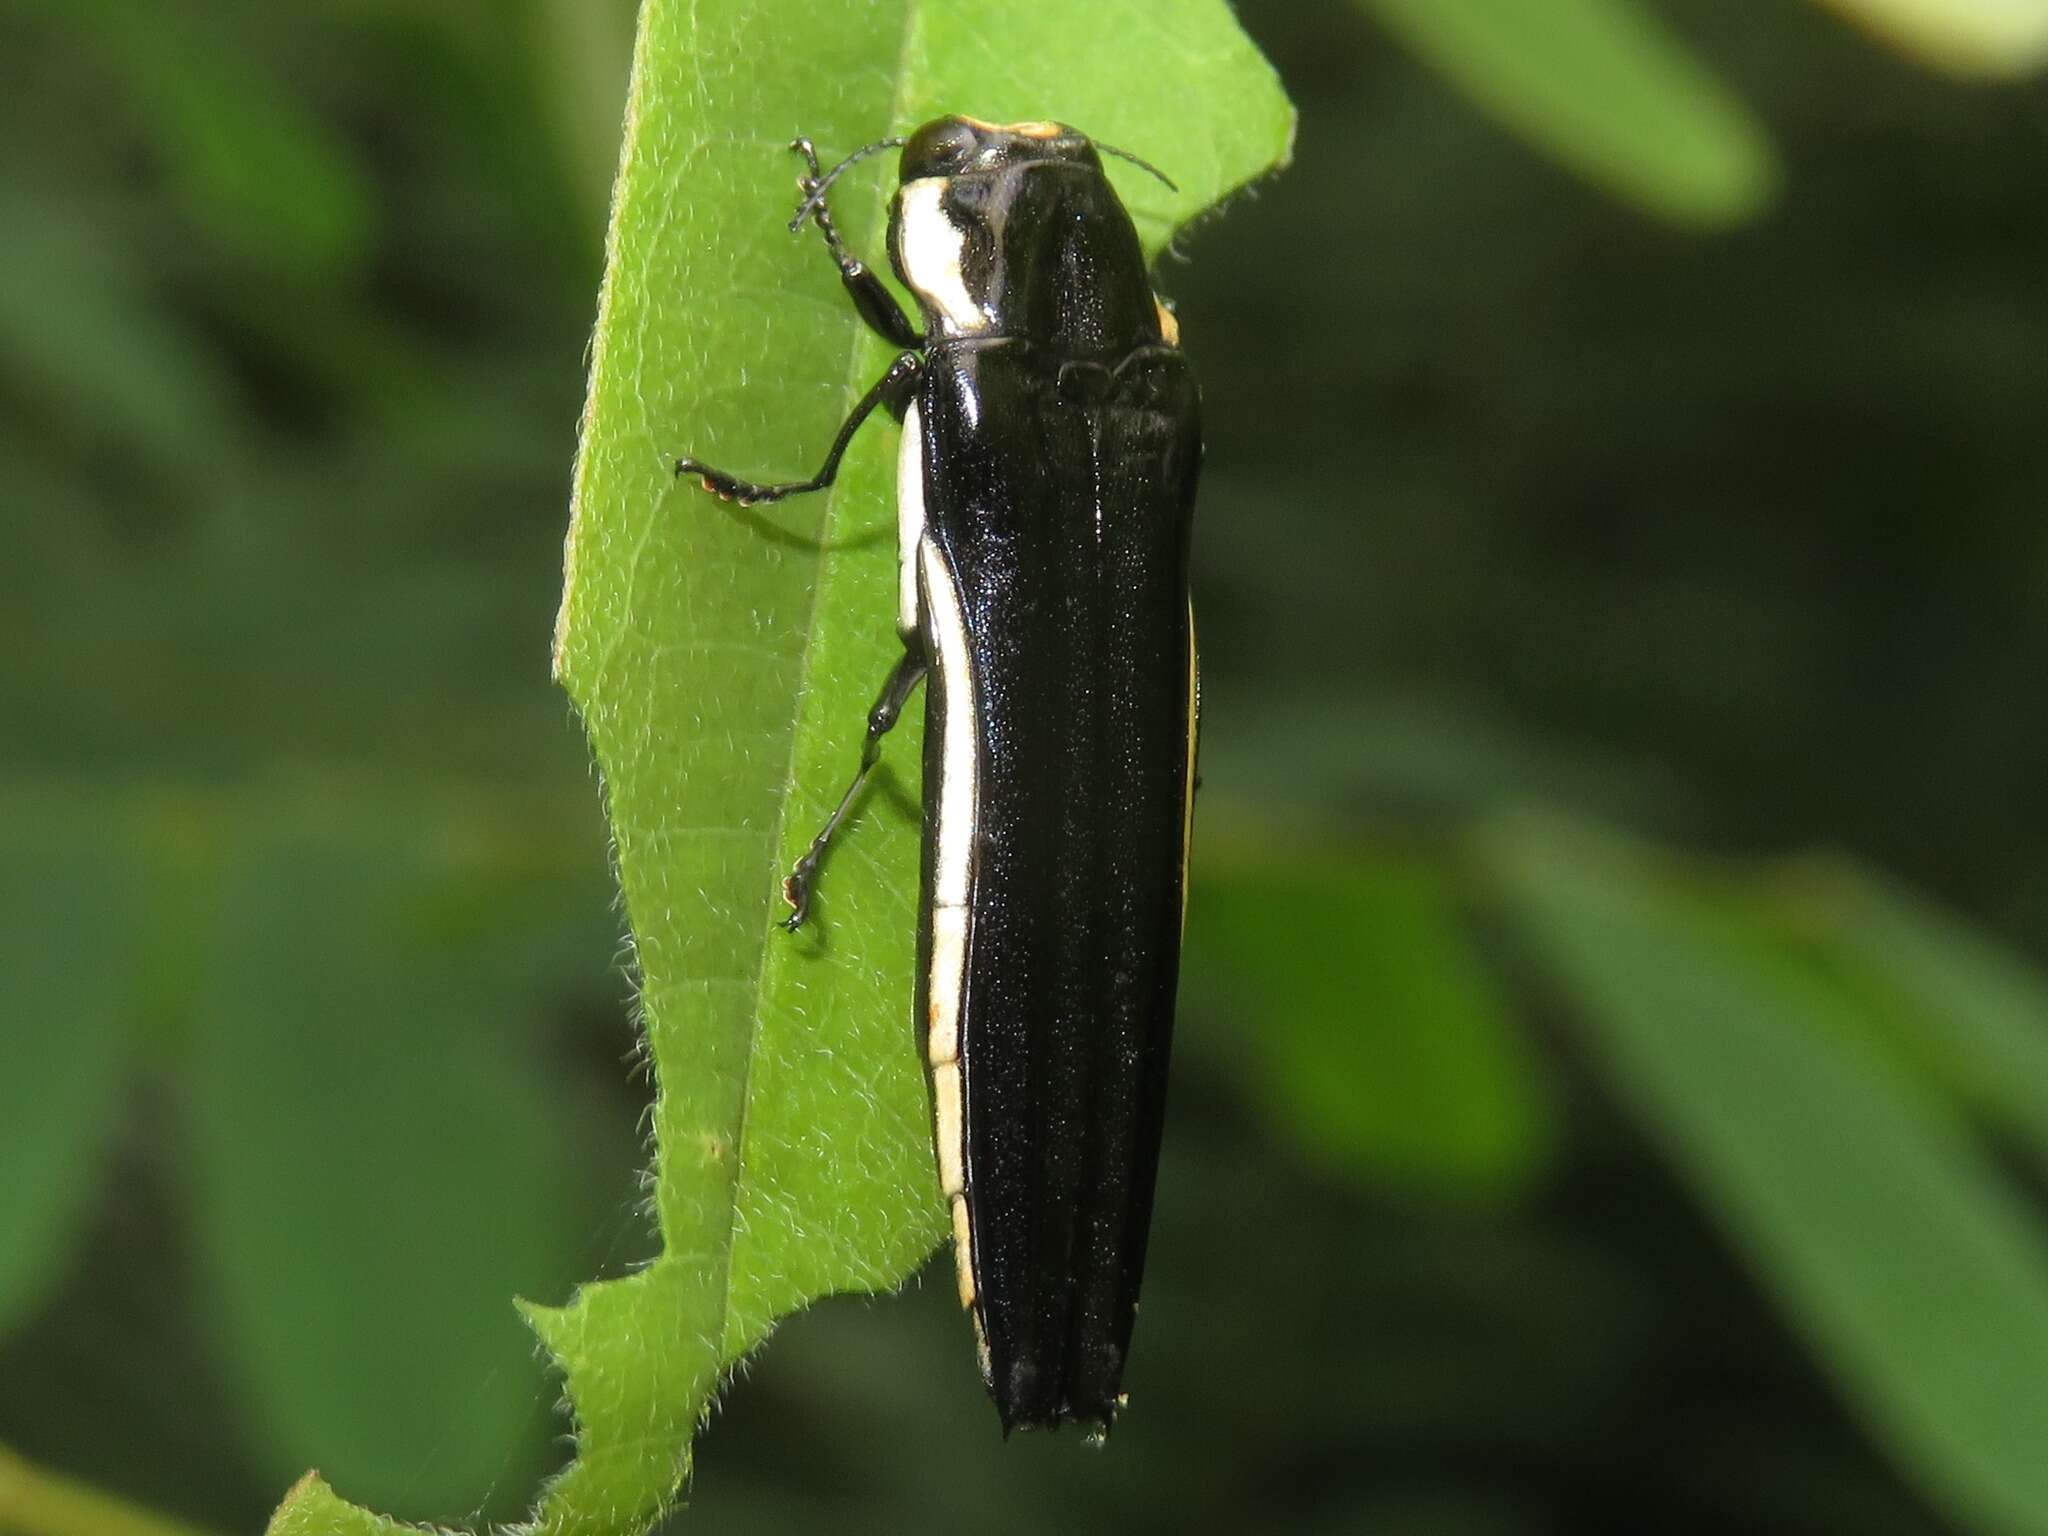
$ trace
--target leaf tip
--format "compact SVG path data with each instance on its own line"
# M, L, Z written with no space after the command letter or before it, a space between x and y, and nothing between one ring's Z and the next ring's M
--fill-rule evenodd
M406 1529L348 1503L337 1495L316 1470L309 1470L293 1485L275 1511L266 1529L266 1536L363 1536Z

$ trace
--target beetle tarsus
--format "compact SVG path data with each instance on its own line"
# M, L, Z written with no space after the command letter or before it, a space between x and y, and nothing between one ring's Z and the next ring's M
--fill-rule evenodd
M783 897L793 910L777 924L785 931L793 934L800 930L808 920L813 876L815 871L815 858L808 853L783 881Z
M704 491L725 502L748 506L763 502L778 501L791 494L816 488L809 481L783 485L761 484L740 479L690 458L676 460L676 476L695 475Z
M778 502L790 496L823 489L833 484L846 450L861 423L880 405L896 413L914 392L922 360L913 352L902 353L878 382L857 403L839 431L819 472L808 480L782 483L762 483L749 481L714 468L689 456L676 459L676 476L697 475L704 489L722 500L745 506Z

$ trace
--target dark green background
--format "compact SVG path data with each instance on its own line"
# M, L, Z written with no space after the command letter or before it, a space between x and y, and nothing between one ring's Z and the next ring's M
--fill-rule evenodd
M378 4L310 11L225 0L156 8L0 9L0 825L10 969L63 982L8 995L77 1020L110 1064L26 1290L0 1318L0 1442L44 1464L224 1531L255 1530L292 1476L317 1461L343 1492L417 1519L516 1513L559 1448L550 1385L506 1301L628 1266L650 1243L631 1205L641 1102L594 785L546 658L629 19L618 6ZM1774 129L1789 179L1774 211L1733 234L1677 234L1603 199L1489 124L1343 4L1294 0L1245 9L1303 113L1295 167L1186 239L1161 276L1205 379L1210 448L1195 579L1207 680L1205 786L1222 827L1283 826L1303 888L1346 853L1425 866L1479 815L1534 799L1708 854L1844 850L1911 881L2035 956L2048 952L2048 196L2048 90L1959 86L1921 73L1810 7L1665 7ZM1512 1057L1540 1127L1466 1177L1456 1155L1322 1157L1249 1062L1265 1043L1258 994L1192 976L1131 1414L1102 1456L1069 1437L999 1444L943 1265L905 1301L834 1300L784 1327L699 1444L701 1530L1347 1530L1451 1536L1623 1530L1909 1533L1949 1529L1869 1443L1756 1280L1698 1213L1480 913L1472 928L1524 1050ZM1303 914L1256 925L1257 965L1320 978L1332 1061L1355 1035L1347 979L1378 942ZM435 1351L475 1329L481 1379L434 1380ZM385 1096L329 1125L304 1109L359 1081Z

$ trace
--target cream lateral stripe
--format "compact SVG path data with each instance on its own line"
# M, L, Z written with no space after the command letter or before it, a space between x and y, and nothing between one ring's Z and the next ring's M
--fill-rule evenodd
M931 658L945 702L941 770L938 798L937 854L933 895L934 907L966 908L977 783L974 736L976 703L963 616L953 576L937 546L927 537L920 550L929 629L937 653Z
M955 1242L956 1278L960 1302L963 1308L972 1307L977 1299L971 1264L971 1228L964 1195L955 1194L951 1198L952 1224Z
M919 586L918 553L923 539L925 519L923 465L920 414L914 401L906 412L899 444L897 496L898 510L899 597L898 634L907 638L917 631L919 616Z
M964 1085L958 1028L969 927L967 904L977 791L975 695L963 614L953 576L939 548L927 536L918 545L925 627L932 651L930 687L939 690L944 716L939 782L926 788L934 798L936 852L932 897L927 1052L932 1067L935 1137L942 1188L952 1205L957 1279L963 1308L975 1305L971 1224L965 1199Z
M907 182L900 188L898 245L908 286L934 308L947 334L986 330L990 320L970 296L962 271L965 234L946 217L943 200L948 178L926 177Z
M956 1063L933 1073L935 1133L943 1194L950 1198L964 1195L963 1143L964 1131L961 1098L961 1076Z
M935 907L930 917L932 954L928 989L927 1052L929 1066L936 1069L952 1066L959 1058L958 1015L963 979L967 915L962 907Z

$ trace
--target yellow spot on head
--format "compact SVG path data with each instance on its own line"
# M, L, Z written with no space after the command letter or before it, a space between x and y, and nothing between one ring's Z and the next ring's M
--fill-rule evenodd
M1029 121L1005 125L1004 131L1020 137L1044 140L1050 140L1061 136L1064 130L1060 124L1046 121Z

